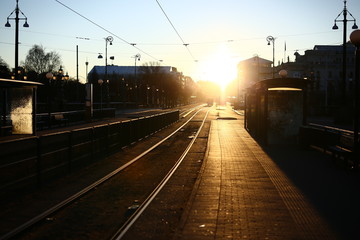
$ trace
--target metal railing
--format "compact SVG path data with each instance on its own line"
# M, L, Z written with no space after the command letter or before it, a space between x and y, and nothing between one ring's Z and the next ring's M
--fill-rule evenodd
M5 141L0 143L0 191L28 186L40 185L49 180L66 174L72 171L104 157L111 153L117 152L122 148L179 120L179 111L174 111L135 119L100 125L79 129L49 134L14 140Z

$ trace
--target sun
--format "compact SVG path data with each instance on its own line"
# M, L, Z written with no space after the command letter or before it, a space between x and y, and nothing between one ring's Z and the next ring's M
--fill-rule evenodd
M202 63L200 67L201 75L202 80L210 81L219 84L223 90L232 80L236 79L237 73L237 58L234 58L226 45L220 45L216 52L211 55L204 61Z

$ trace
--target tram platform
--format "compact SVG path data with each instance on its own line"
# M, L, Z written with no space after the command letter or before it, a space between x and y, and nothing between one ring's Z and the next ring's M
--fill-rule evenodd
M262 147L254 140L244 128L242 120L212 120L211 125L207 156L203 164L200 176L193 190L190 203L186 209L174 239L190 239L194 240L217 239L360 239L358 231L360 224L358 202L360 198L357 189L359 185L359 175L348 173L334 165L328 156L315 151L301 149L296 146L274 146ZM222 119L229 119L235 114L220 110L220 115L227 115Z

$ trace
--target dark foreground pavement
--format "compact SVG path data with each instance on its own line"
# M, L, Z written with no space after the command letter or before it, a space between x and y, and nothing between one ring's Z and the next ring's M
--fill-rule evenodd
M329 160L330 156L311 150L305 150L295 146L273 146L262 148L248 133L244 128L242 120L213 120L211 124L207 157L203 164L202 170L193 191L191 199L183 215L179 229L175 232L175 239L281 239L360 239L360 214L359 177L358 173L348 173ZM218 113L226 117L233 116L228 110L223 110Z

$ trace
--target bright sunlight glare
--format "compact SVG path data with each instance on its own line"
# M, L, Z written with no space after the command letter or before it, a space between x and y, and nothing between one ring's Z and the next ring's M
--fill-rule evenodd
M239 59L233 56L226 45L220 45L217 50L204 61L200 66L200 72L201 80L210 81L218 84L224 90L227 85L236 78L237 72L237 64Z

